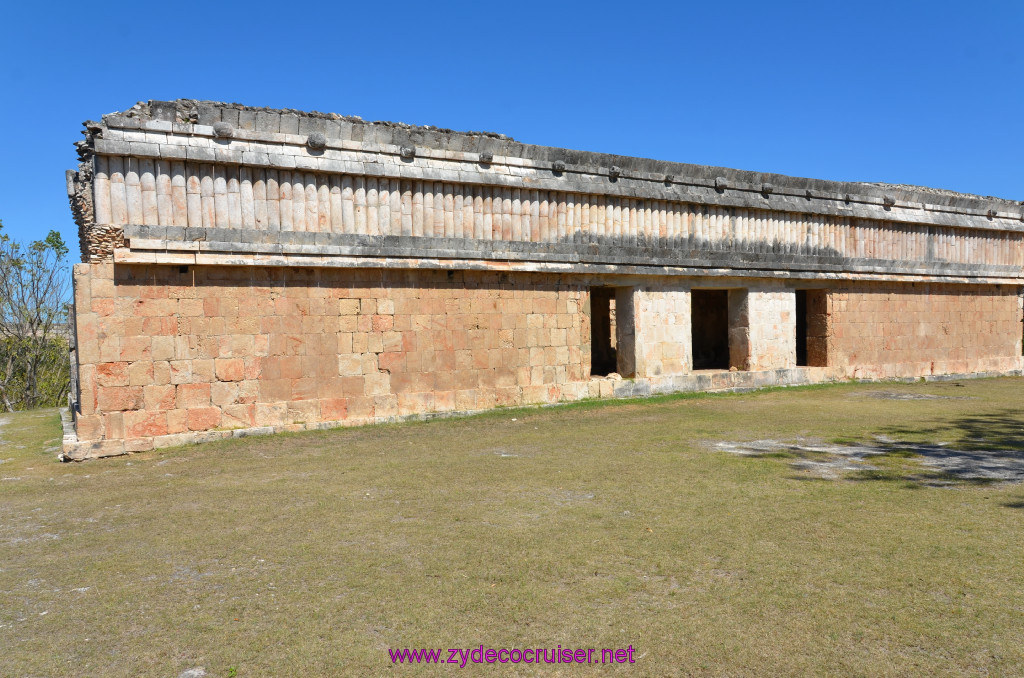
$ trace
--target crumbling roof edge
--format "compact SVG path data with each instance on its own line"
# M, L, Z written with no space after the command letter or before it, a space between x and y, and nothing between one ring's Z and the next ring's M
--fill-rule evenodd
M311 119L402 130L424 145L435 148L444 148L446 139L473 140L483 138L489 147L496 143L502 147L495 154L519 157L537 162L563 162L576 165L588 165L598 168L617 168L713 181L721 179L801 191L819 191L834 194L865 195L883 199L890 196L904 202L918 202L946 207L976 209L1024 205L1024 201L916 185L878 182L854 182L809 178L783 174L687 163L523 143L503 134L483 131L461 131L427 125L415 125L391 121L366 121L362 117L293 109L250 106L244 104L191 99L179 99L171 101L150 100L138 103L126 110L105 114L102 119L119 117L212 124L226 117L237 118L240 112ZM224 111L235 112L225 116Z

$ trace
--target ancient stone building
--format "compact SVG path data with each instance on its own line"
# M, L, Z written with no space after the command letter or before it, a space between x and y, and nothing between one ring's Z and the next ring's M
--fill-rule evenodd
M1016 202L908 186L823 181L526 145L500 135L410 126L331 115L183 100L145 103L86 125L78 170L68 172L68 191L80 230L83 263L74 267L76 347L74 429L65 437L65 457L76 459L253 433L314 428L574 399L826 381L1021 372L1024 208Z

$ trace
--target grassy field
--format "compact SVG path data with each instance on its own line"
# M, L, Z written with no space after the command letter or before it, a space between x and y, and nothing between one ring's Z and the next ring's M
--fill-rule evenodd
M994 451L1011 460L1024 457L1024 379L994 379L956 383L849 385L502 411L470 418L247 439L75 464L54 461L61 434L55 410L0 417L0 676L174 676L198 666L209 676L549 675L1024 675L1024 486L948 475L922 464L912 445L947 442L981 462ZM635 663L610 666L549 665L392 666L388 648L470 648L635 648ZM893 449L830 481L802 463L819 453L778 451L758 456L735 455L715 445L764 439L845 445L880 440Z

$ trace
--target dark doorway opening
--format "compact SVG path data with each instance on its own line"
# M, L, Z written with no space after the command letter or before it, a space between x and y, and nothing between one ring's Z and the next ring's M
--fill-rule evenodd
M827 366L827 299L825 290L796 290L796 366L822 367Z
M728 290L691 290L691 329L693 360L693 369L730 369L729 341Z
M590 298L591 312L591 376L605 376L617 371L616 323L615 312L616 308L615 299L615 288L607 287L591 288Z
M808 366L808 336L807 332L808 328L807 307L807 290L795 290L796 302L796 366Z

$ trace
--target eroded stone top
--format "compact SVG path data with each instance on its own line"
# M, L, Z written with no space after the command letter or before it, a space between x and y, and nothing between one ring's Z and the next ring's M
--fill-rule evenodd
M367 121L359 117L320 112L247 106L242 104L188 99L140 102L126 110L104 115L101 123L86 122L87 129L96 133L106 126L130 128L146 121L165 121L182 125L195 125L288 135L323 135L323 139L393 144L403 147L418 146L440 150L477 153L484 159L494 156L514 157L546 165L559 171L626 176L632 174L661 175L666 184L695 182L712 186L724 193L729 188L755 190L765 195L794 195L807 198L835 196L849 201L870 200L920 204L987 215L991 211L1024 220L1024 202L915 185L874 182L844 182L616 155L521 143L504 134L478 131L459 131L431 126L418 126L388 121Z
M68 192L80 231L84 259L158 263L215 262L248 265L457 267L504 266L677 275L700 273L788 276L866 276L907 279L1016 281L1024 277L1024 207L1018 202L913 186L819 180L524 144L501 134L365 121L356 117L183 99L146 102L87 124L79 169L68 173Z

